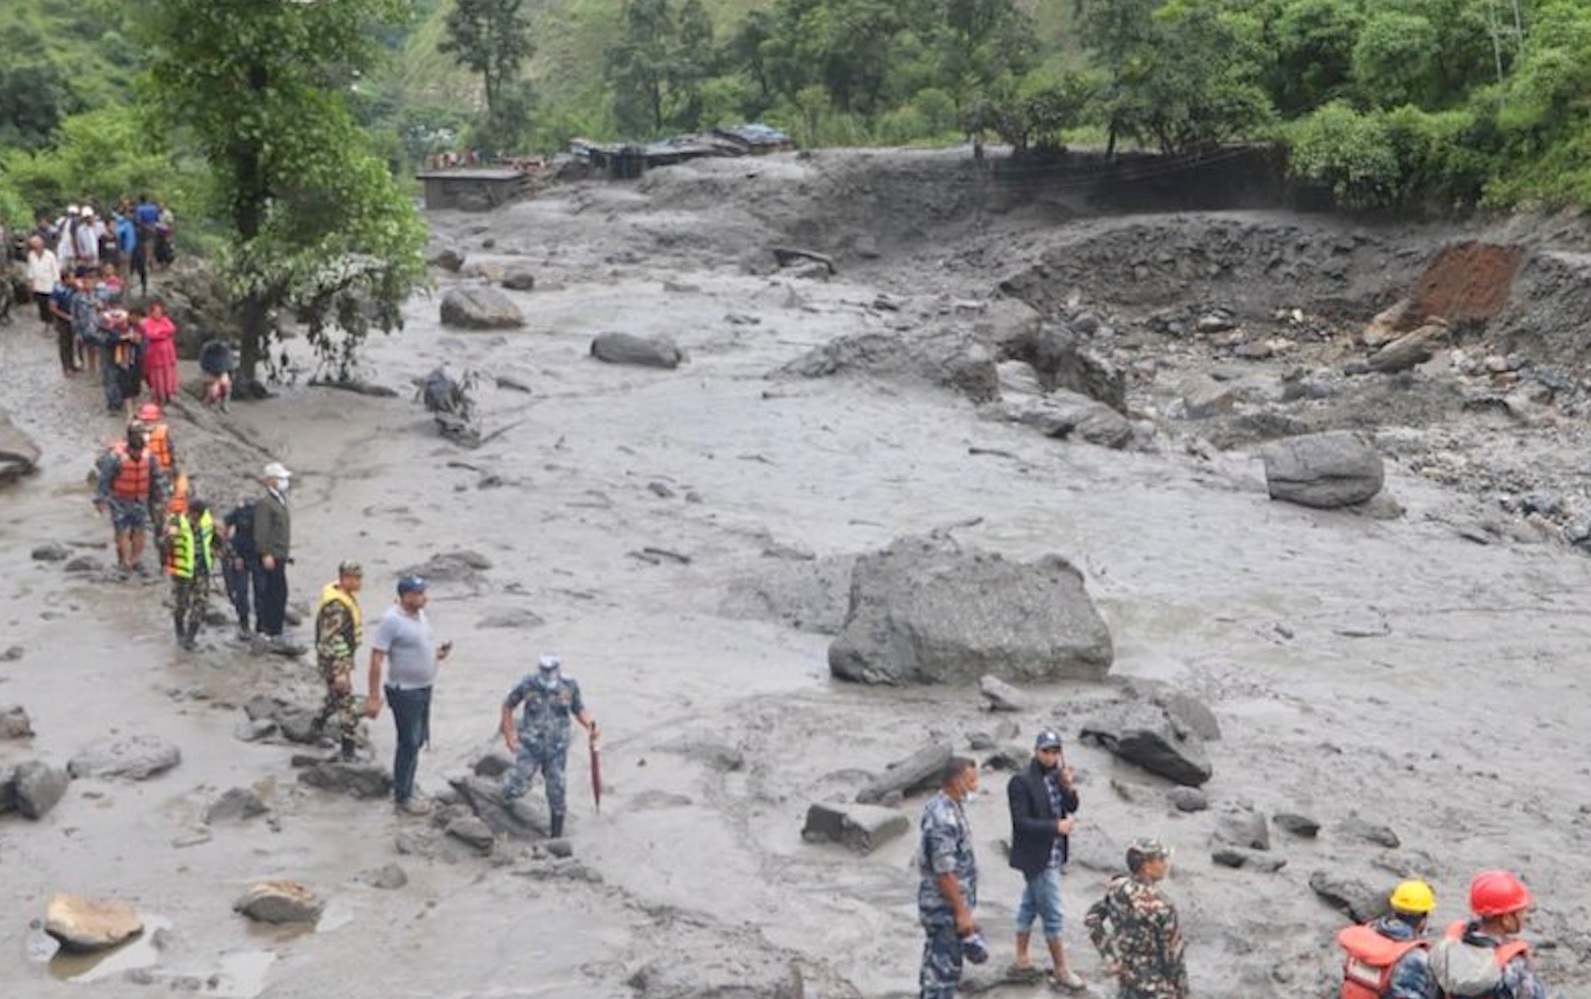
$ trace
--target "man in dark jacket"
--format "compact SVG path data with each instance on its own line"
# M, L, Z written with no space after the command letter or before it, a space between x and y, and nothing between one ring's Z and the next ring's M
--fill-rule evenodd
M258 597L257 628L273 646L285 647L283 632L288 592L286 568L290 560L291 542L291 517L286 498L292 473L279 462L273 462L264 467L262 479L267 491L255 501L253 531L255 547L262 573L256 584L259 588Z
M1086 983L1068 967L1061 939L1062 925L1061 870L1068 857L1068 839L1079 802L1071 769L1063 764L1061 737L1055 731L1046 729L1037 734L1033 759L1026 768L1011 777L1007 791L1012 827L1010 866L1022 873L1026 882L1015 920L1016 937L1014 975L1037 975L1028 955L1031 931L1035 918L1042 918L1045 940L1052 960L1051 986L1070 991L1082 991Z

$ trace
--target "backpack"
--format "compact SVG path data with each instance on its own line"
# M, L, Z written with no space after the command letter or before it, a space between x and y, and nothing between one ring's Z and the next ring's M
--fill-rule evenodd
M1472 944L1464 939L1465 923L1459 922L1450 927L1445 937L1431 949L1430 964L1432 975L1441 995L1447 999L1494 995L1502 984L1504 967L1515 957L1529 952L1528 944L1519 940L1511 940L1497 947Z

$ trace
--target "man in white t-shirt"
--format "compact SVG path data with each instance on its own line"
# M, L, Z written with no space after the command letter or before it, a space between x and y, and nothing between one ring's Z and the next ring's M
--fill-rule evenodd
M431 694L440 663L448 657L451 642L437 647L424 608L427 601L427 583L421 576L405 576L397 585L397 602L383 614L371 637L366 715L373 719L379 715L384 695L394 717L397 740L394 763L394 803L401 812L421 816L433 811L433 801L416 793L415 782L419 749L429 741L429 718Z

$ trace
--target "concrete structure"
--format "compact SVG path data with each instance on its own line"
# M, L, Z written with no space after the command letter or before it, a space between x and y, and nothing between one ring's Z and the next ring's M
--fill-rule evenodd
M424 183L425 204L427 209L454 209L470 211L487 211L516 199L521 195L526 175L522 170L511 168L461 167L427 171L417 174L416 178Z

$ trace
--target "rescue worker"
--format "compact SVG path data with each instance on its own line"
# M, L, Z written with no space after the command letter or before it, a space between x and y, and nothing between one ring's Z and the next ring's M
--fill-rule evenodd
M1116 876L1108 884L1105 895L1089 909L1085 921L1091 940L1103 959L1106 970L1117 979L1120 999L1187 999L1189 992L1183 941L1174 904L1158 887L1170 870L1170 852L1160 841L1148 838L1135 840L1125 854L1129 874Z
M363 576L361 564L344 560L338 567L338 579L323 586L316 614L316 659L321 676L326 685L325 699L317 723L324 733L338 742L342 761L355 760L361 712L355 701L350 675L355 665L355 653L363 638L361 609L357 599Z
M1546 989L1537 974L1528 944L1516 936L1521 932L1533 900L1528 890L1514 874L1503 870L1485 870L1473 877L1469 891L1469 904L1474 919L1452 923L1444 938L1432 947L1429 960L1431 972L1440 995L1453 999L1546 999Z
M584 705L579 684L574 678L562 675L560 658L552 654L542 654L536 673L527 675L512 689L502 703L500 729L508 749L516 754L514 766L503 786L504 797L511 800L522 796L538 770L543 774L550 815L550 837L559 838L563 835L566 810L566 765L572 717L587 731L588 740L594 741L599 733L594 719ZM522 704L524 709L517 730L514 723L514 710Z
M97 463L97 483L93 503L97 511L104 513L108 511L112 522L119 573L125 576L128 572L147 573L141 559L148 528L151 504L159 505L164 494L164 488L157 461L147 448L142 427L135 425L127 428L125 440L109 447Z
M210 510L201 498L189 498L185 488L174 492L168 506L166 526L166 571L172 582L174 630L179 647L190 651L196 647L196 637L207 613L210 581L215 559L215 532Z
M1419 880L1405 880L1396 885L1389 897L1390 913L1371 922L1345 928L1337 936L1338 943L1346 951L1340 999L1437 999L1437 991L1429 968L1428 941L1425 936L1429 915L1435 905L1434 892L1428 884Z
M918 900L919 919L925 933L919 979L919 999L953 999L960 981L965 958L978 963L987 958L987 949L972 915L977 903L977 868L970 827L962 803L977 787L978 770L973 760L954 756L942 772L940 790L926 803L921 819L917 862L919 875Z
M162 474L171 479L176 462L176 457L168 426L159 405L153 402L146 402L137 410L134 419L144 427L147 446L159 463Z

